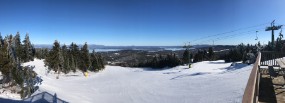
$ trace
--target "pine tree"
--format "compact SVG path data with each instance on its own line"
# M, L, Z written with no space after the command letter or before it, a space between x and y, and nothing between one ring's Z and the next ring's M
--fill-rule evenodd
M23 43L23 55L22 60L25 62L32 60L33 60L33 48L29 38L29 34L26 34L25 39L23 41L24 45Z
M95 50L93 50L90 58L91 60L91 65L92 65L90 69L92 71L99 71L100 70L97 54L96 56Z
M34 61L35 56L36 52L36 48L35 50L33 43L31 46L31 61Z
M183 58L182 59L184 64L188 64L190 61L190 54L188 49L186 49L183 54Z
M0 51L0 69L3 76L2 84L6 83L11 81L11 75L9 75L10 73L10 69L14 67L13 66L9 58L8 51L8 44L3 42L3 44Z
M70 66L72 71L75 72L76 72L76 68L75 63L74 56L71 55L70 62L71 60L71 62Z
M278 37L276 41L276 45L275 48L276 46L275 50L279 52L282 50L283 45L282 44L282 40L281 39L283 38L279 37Z
M103 59L102 55L98 55L99 61L98 59L100 66L100 70L104 69L105 68L104 61L104 57Z
M44 49L42 55L43 53L43 59L45 59L47 57L49 50L46 48Z
M57 72L58 70L58 75L57 80L59 78L59 74L63 71L64 67L64 61L65 63L63 55L61 48L60 47L58 55L59 59L58 61L59 63L58 69Z
M34 85L35 85L35 82L40 82L36 80L37 76L37 74L32 70L36 67L32 66L24 66L26 67L22 67L21 72L18 74L21 75L21 78L23 82L23 84L26 84L24 85L26 86L22 85L22 89L20 93L21 93L21 97L23 98L28 96L29 97L35 92L36 88Z
M152 65L150 65L154 68L158 68L159 66L159 61L157 57L155 56L152 61Z
M70 71L69 58L67 47L65 44L63 45L61 51L62 49L62 55L64 59L63 70L64 73L66 74Z
M39 48L35 49L35 57L39 59L45 59L46 56L48 51L46 47L45 49L43 48Z
M21 66L21 62L19 59L17 52L17 47L21 46L20 43L19 35L17 35L14 37L11 35L7 36L6 36L4 40L1 38L0 37L2 44L1 42L0 53L0 70L3 77L2 82L3 85L1 86L5 86L4 84L6 84L6 86L18 86L18 87L22 88L21 96L22 98L26 96L26 95L30 96L34 91L34 85L32 80L36 75L36 73L35 72L31 70L29 71L25 71L25 69L26 67ZM34 75L25 75L29 73L31 73ZM31 83L27 85L29 86L24 86L24 84L28 84L26 83ZM26 78L31 78L27 80ZM27 88L29 89L24 89Z
M74 43L72 42L70 46L71 52L70 50L71 54L72 59L73 58L72 62L74 62L74 67L76 68L72 68L75 73L76 69L78 69L78 64L80 63L77 63L81 60L80 59L79 55L80 57L79 53L80 54L78 46Z
M86 72L87 70L94 71L99 71L105 68L104 64L104 60L102 56L97 54L96 54L94 50L93 51L91 54L89 52L87 43L84 44L80 50L79 50L77 45L75 43L71 43L71 44L68 49L66 45L63 45L61 48L58 41L55 41L53 47L50 51L47 51L48 54L47 55L45 58L45 66L48 66L49 70L53 70L59 74L61 72L67 73L71 71L76 72L77 69L81 70L82 72Z
M51 69L58 73L57 79L59 77L59 73L62 71L64 63L64 59L62 53L59 42L56 40L54 43L53 47L49 53L47 59L46 57L45 64L49 67L50 71Z
M211 47L209 47L208 51L208 55L210 60L214 60L214 55L213 48Z
M1 32L0 33L0 46L2 47L4 45L4 41L2 37Z
M16 35L14 38L15 47L16 55L20 58L18 58L21 62L22 60L21 61L22 54L22 50L23 52L22 47L22 46L20 38L20 34L18 31Z
M80 55L81 59L80 66L80 70L83 70L81 71L86 72L89 68L91 63L90 58L90 56L87 43L85 43L81 49L80 53L81 51L81 57Z
M198 50L198 51L194 56L194 62L198 62L203 61L204 53L203 51Z
M193 62L193 53L190 53L190 61Z

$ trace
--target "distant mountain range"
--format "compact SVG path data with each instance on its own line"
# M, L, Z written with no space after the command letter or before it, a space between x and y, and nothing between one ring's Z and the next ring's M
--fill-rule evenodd
M183 48L183 46L109 46L101 45L92 44L88 45L89 47L89 49L139 49L143 48L147 49L150 48L148 49L163 48ZM51 44L35 44L34 47L37 48L52 48L53 45ZM195 45L193 47L195 48L208 47L212 45ZM81 47L84 45L79 45L77 46ZM67 46L69 46L68 44Z
M103 45L89 44L91 45L87 45L89 46L89 50L93 50L93 49L98 50L102 50L106 49L105 50L109 49L120 50L182 50L184 49L183 46L107 46ZM51 49L53 45L49 44L35 44L34 47L37 48L46 48ZM195 45L191 48L206 48L211 46L213 45ZM215 45L215 47L220 46L227 46L225 45ZM78 45L80 49L83 45ZM69 46L68 44L67 46Z

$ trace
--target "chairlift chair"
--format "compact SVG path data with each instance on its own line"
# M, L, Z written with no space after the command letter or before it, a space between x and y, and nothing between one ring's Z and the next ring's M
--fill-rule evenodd
M257 32L259 31L256 31L256 39L254 40L258 40Z

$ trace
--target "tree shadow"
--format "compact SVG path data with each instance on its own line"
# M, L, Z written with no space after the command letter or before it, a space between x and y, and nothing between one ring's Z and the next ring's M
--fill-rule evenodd
M58 99L56 95L57 94L53 95L47 92L41 92L43 93L39 93L23 100L23 103L27 103L25 102L30 103L68 103L68 102L63 100L59 98Z
M163 67L165 68L141 68L142 70L147 71L160 71L172 69L173 68L167 67Z
M248 64L238 63L235 64L235 65L227 67L228 68L223 68L229 71L230 70L237 70L245 67L249 65Z
M190 74L185 74L177 76L174 77L169 80L174 80L180 78L182 78L190 76L199 76L200 75L211 74L207 72L200 72L196 73Z
M175 74L181 72L180 69L179 71L171 72L166 72L162 74Z
M209 61L209 64L227 64L223 61L218 61L212 62L214 61Z

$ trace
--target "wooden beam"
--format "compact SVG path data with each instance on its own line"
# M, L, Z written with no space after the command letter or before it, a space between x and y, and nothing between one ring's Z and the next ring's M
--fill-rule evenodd
M243 97L242 103L254 103L258 102L258 96L259 80L259 70L258 70L259 68L261 56L261 53L259 52L257 57L256 60L256 61L251 72L246 86Z

